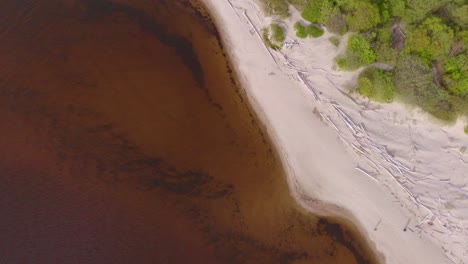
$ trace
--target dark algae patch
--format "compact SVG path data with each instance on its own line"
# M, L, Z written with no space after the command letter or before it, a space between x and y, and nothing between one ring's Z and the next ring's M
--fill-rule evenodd
M221 38L206 12L198 3L195 9L189 1L104 0L20 1L7 0L0 3L0 160L0 263L375 263L362 238L347 225L309 215L297 206L289 195L282 167L254 114L249 108L221 47Z

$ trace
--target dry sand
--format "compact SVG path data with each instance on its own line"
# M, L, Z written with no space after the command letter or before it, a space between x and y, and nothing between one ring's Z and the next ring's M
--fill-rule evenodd
M250 102L266 126L287 170L288 180L292 194L302 206L320 215L342 216L353 222L367 238L376 251L383 255L383 263L468 263L468 148L468 138L463 132L463 119L450 126L439 124L417 109L410 109L398 103L381 105L349 93L347 88L355 82L358 73L335 71L333 58L345 48L346 35L338 48L334 46L327 40L332 35L326 32L321 38L301 40L295 37L293 25L301 16L291 7L292 18L280 21L288 30L287 42L299 42L291 48L284 48L279 52L268 50L259 36L261 28L270 24L273 19L263 15L257 3L252 0L203 0L209 9L221 32L225 47L229 54Z

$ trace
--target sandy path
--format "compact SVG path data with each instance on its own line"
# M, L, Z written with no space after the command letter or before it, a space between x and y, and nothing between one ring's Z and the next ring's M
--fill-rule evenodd
M430 121L429 117L417 110L408 109L397 103L382 105L376 104L354 95L348 95L345 89L355 81L357 74L335 71L332 59L345 48L345 40L336 48L328 41L329 33L317 39L297 40L292 29L288 33L288 42L296 41L300 44L277 52L266 49L259 34L260 29L271 22L271 18L264 18L252 0L204 0L210 9L222 33L226 45L251 103L264 122L279 151L288 170L288 179L292 193L303 206L319 214L344 216L354 221L385 257L387 263L468 263L468 233L466 227L468 223L468 138L463 133L463 120L452 126L443 126ZM301 17L293 10L291 19L282 22L289 29Z

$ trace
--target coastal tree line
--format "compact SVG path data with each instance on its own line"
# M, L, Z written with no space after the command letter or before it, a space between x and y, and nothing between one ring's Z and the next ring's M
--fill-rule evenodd
M363 95L379 102L390 102L396 99L417 105L434 116L444 120L453 120L462 115L468 116L468 4L466 0L261 0L269 14L288 18L290 3L300 11L304 19L312 23L313 27L323 26L336 35L329 41L338 46L340 36L350 32L346 52L335 59L340 69L351 71L378 62L387 66L382 69L370 67L363 71L359 77L357 91ZM308 37L307 26L298 23L295 27L297 37Z

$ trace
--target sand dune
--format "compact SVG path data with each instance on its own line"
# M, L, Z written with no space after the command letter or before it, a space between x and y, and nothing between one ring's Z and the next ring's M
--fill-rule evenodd
M352 220L368 238L370 244L382 255L382 263L464 263L468 262L468 202L468 138L463 132L463 120L449 126L438 123L417 109L411 109L399 103L381 105L349 93L348 89L357 78L357 73L342 72L334 69L333 58L345 48L345 40L337 48L328 41L329 33L317 39L300 40L295 37L292 26L300 17L297 11L291 9L292 17L281 22L290 29L287 38L288 42L299 41L291 48L284 48L279 52L267 49L260 37L261 28L270 24L272 18L264 17L253 0L203 0L213 15L250 102L260 116L275 144L288 171L288 180L292 194L305 208L322 215L339 215Z

